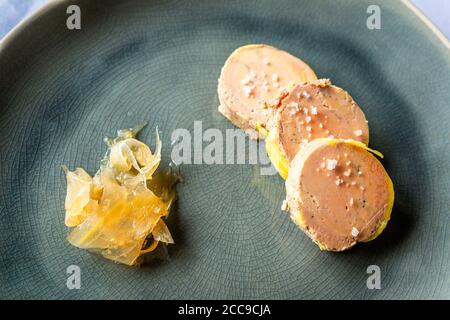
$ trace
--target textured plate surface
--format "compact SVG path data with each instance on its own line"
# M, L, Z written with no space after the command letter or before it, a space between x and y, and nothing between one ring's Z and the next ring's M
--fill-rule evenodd
M30 19L5 40L0 47L0 298L359 298L450 298L450 232L449 228L450 192L450 147L449 143L450 55L443 43L400 1L319 1L229 1L73 1L82 9L82 30L70 31L65 28L67 2L56 2ZM334 83L347 89L363 109L370 122L371 146L382 151L396 190L396 199L392 220L385 231L377 240L341 254L322 252L279 210L285 189L279 176L261 176L257 165L185 165L182 169L184 182L178 186L179 200L170 222L176 243L169 248L170 261L157 262L143 268L124 267L72 247L65 240L64 211L65 181L60 165L81 166L93 174L105 150L101 137L115 134L115 129L149 121L140 138L153 145L155 125L162 130L164 162L169 162L171 133L178 127L193 131L194 120L203 120L203 127L223 130L234 127L217 113L216 85L221 66L231 51L246 43L266 43L286 50L308 62L320 77L331 77ZM381 8L381 30L369 30L366 26L368 4L378 4ZM81 269L81 290L68 290L66 267L77 264ZM381 290L367 290L368 265L378 265L381 269Z

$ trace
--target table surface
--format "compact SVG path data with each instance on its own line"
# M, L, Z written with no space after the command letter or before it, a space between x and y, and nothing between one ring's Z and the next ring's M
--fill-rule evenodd
M21 0L0 0L0 38L1 38L24 18L39 8L46 2L52 0L31 0L27 1ZM446 37L450 39L450 1L446 0L411 0L411 2L417 6L442 32Z

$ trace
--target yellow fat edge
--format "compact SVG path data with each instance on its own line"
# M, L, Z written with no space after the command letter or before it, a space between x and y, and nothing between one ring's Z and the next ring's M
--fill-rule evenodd
M306 229L305 224L302 218L301 218L303 213L301 210L300 213L297 215L295 217L291 215L291 218L298 227L303 230L317 246L319 246L319 249L322 250L329 250L329 248L325 245L314 239L310 236L309 236L309 232Z
M289 162L283 155L280 148L279 149L279 144L276 138L276 129L271 131L267 133L266 129L262 128L267 135L266 142L266 151L272 163L282 178L286 180L288 175L289 169ZM370 148L365 144L361 142L350 139L338 139L324 138L314 139L317 140L321 139L328 140L328 145L336 145L336 143L344 141L345 143L359 147L369 151L374 154L381 158L384 157L382 153L376 150Z
M289 163L287 159L283 155L279 147L278 141L276 137L276 128L268 133L265 143L266 151L270 160L277 171L282 178L286 180L288 176L289 167Z
M375 233L369 238L360 242L368 242L373 240L379 236L383 232L387 225L390 219L393 207L394 200L395 196L395 192L393 187L393 183L389 176L385 170L385 173L388 185L388 201L384 215L384 219L383 220L378 227ZM344 141L346 143L358 147L362 148L376 155L381 158L384 157L382 153L376 150L370 148L365 144L361 142L350 139L341 140L339 139L331 139L328 143L330 145L336 145L336 143Z
M392 181L388 175L386 172L386 174L388 185L388 196L389 194L386 210L384 214L384 218L383 220L378 227L378 228L374 234L368 239L361 242L368 242L373 240L376 238L383 232L387 225L390 219L393 207L394 200L395 196L395 194Z

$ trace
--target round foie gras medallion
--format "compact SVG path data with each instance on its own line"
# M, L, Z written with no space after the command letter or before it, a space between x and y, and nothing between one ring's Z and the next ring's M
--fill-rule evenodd
M321 79L310 83L295 86L283 100L273 119L269 124L269 134L266 141L266 149L271 160L277 170L283 178L287 177L289 164L301 148L311 141L318 138L333 138L352 139L367 144L369 140L369 128L364 114L358 105L346 91L331 84L329 79Z
M380 154L367 148L365 144L352 140L321 138L311 142L296 155L290 164L289 173L286 183L286 206L290 213L293 221L323 250L338 251L346 250L359 242L366 242L374 239L384 230L390 218L394 199L394 192L392 182L386 171L380 162L372 153Z
M244 130L253 138L264 138L265 130L258 130L265 128L269 119L273 116L273 107L277 107L282 99L295 84L303 83L316 80L317 78L313 70L303 61L282 50L267 45L255 44L241 47L235 50L229 57L222 68L218 86L218 95L220 103L219 111L233 123Z

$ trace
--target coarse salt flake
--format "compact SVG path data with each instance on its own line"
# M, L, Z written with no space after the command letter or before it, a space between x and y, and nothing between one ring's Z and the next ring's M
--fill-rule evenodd
M326 162L326 166L328 170L334 170L336 168L337 164L337 160L335 159L327 159Z
M245 85L249 84L251 81L252 80L250 76L248 75L243 79L242 78L241 83Z
M283 200L281 208L282 211L287 211L288 209L288 205L286 200Z
M252 95L255 88L255 86L244 86L242 89L244 93L247 98L251 96L249 95Z

